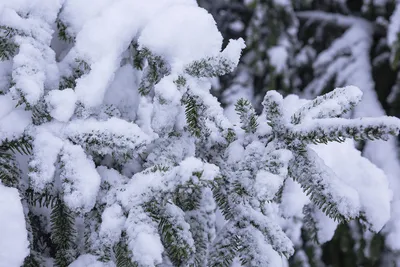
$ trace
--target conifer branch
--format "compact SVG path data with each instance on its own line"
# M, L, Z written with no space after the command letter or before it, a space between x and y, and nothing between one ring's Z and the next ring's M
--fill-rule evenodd
M53 242L56 246L56 251L55 260L56 266L61 267L65 267L69 265L73 260L72 249L73 249L76 232L74 226L74 218L72 213L62 200L59 197L53 208L50 216L52 233L51 234L51 238Z
M215 56L217 57L212 57L195 61L189 64L185 69L185 71L188 75L199 78L202 77L216 77L224 75L233 71L236 66L236 64L228 59L222 56Z
M190 227L188 223L185 221L184 212L172 203L170 203L160 212L159 228L159 232L163 243L169 257L169 258L175 266L185 266L188 262L193 256L195 252L194 241L191 232L189 231Z
M210 251L210 254L208 262L208 267L230 267L234 259L238 254L239 247L240 241L239 237L232 231L232 224L228 222L222 230L217 238L214 242Z
M289 175L300 184L305 193L308 195L312 202L328 216L337 221L341 222L350 220L356 218L358 215L358 208L350 207L344 205L338 206L345 203L352 205L352 200L347 200L346 191L342 190L341 186L334 174L311 149L307 149L303 152L299 152L295 154L294 158L289 166Z
M257 121L257 117L254 109L249 101L242 98L243 99L239 99L235 105L235 109L240 118L241 124L241 128L247 133L254 133L257 129L258 125Z

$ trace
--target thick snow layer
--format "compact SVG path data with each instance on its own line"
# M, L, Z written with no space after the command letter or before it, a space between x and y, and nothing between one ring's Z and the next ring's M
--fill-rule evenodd
M390 218L390 202L392 197L392 193L389 187L388 179L382 170L378 168L367 159L361 156L360 152L354 148L353 142L347 141L344 143L332 143L325 145L314 146L313 148L324 161L336 174L342 182L355 189L358 194L360 199L361 209L365 214L366 218L371 224L370 228L374 231L380 231L384 225Z
M283 177L279 175L276 175L266 171L261 170L257 174L255 178L255 182L254 187L256 190L256 196L260 198L261 199L265 199L272 200L275 195L283 183Z
M24 132L26 128L31 122L31 112L20 109L15 109L4 115L4 117L0 117L0 141L4 141L6 139L10 140L15 139L21 137Z
M75 90L80 101L87 107L92 107L100 105L103 101L106 90L112 81L115 73L119 67L122 53L127 49L133 39L138 36L139 31L143 29L145 37L146 32L145 28L153 23L149 21L157 21L157 17L163 18L163 14L168 14L169 8L180 8L183 14L195 12L200 8L192 9L196 2L179 0L169 1L164 0L160 1L152 0L145 1L137 0L123 0L110 3L96 16L86 22L76 36L76 41L75 45L67 55L61 65L61 69L69 69L74 65L75 59L85 60L90 65L90 69L89 73L78 79ZM168 24L159 29L156 24L154 31L152 29L150 33L156 36L162 36ZM180 37L179 30L173 35L170 33L163 36L173 36L170 41ZM145 39L150 42L157 42L158 38ZM73 14L70 14L66 20L73 20ZM191 26L202 25L199 21L191 21L197 23ZM162 42L162 48L170 44ZM206 17L197 17L203 21ZM174 16L175 19L181 16ZM86 8L91 8L87 4Z
M174 77L170 76L165 76L159 83L155 85L154 91L156 100L153 106L152 122L152 126L153 130L157 133L168 133L172 131L176 122L178 116L180 112L180 102L182 97L182 93L178 91L174 82Z
M50 115L57 120L63 122L67 122L71 118L74 113L77 99L76 95L72 89L68 88L63 90L53 90L49 92L46 96L46 100L48 107L50 111Z
M89 0L85 1L77 0L69 0L64 3L61 13L60 11L59 19L66 24L67 28L67 34L71 36L75 36L82 28L85 24L87 22L99 15L108 6L114 1L112 0Z
M31 122L31 111L25 111L23 107L15 108L17 101L14 101L10 95L6 94L7 95L0 95L0 143L6 139L10 140L21 137L23 133L26 128ZM1 70L1 64L0 67Z
M87 156L81 146L65 143L62 149L60 162L61 161L63 165L61 169L61 175L62 187L64 191L64 202L73 210L77 210L81 209L84 211L88 212L94 207L101 180L100 176L96 170L93 161L87 157Z
M296 217L303 218L303 207L311 201L309 199L303 191L299 183L288 178L285 182L285 186L282 193L282 201L280 207L283 216L288 218L292 217Z
M338 223L333 220L333 219L329 217L324 213L320 210L315 210L317 211L313 214L315 217L317 234L316 232L316 235L319 243L322 244L326 242L331 240L334 235L336 229L338 225Z
M29 163L29 167L33 170L29 174L31 181L32 186L37 190L43 190L47 184L53 181L56 168L55 165L57 161L58 156L61 150L63 145L63 141L59 138L46 131L41 131L39 130L33 143L33 152L34 156Z
M52 26L61 7L61 2L57 0L46 0L39 4L35 4L29 1L7 1L0 6L0 25L8 26L23 33L15 37L15 41L19 47L17 55L13 59L13 66L12 77L15 84L10 91L17 97L22 97L30 104L36 104L44 92L45 87L55 88L58 80L58 71L55 60L55 53L50 47L53 31Z
M17 190L18 189L6 187L0 183L0 249L0 267L4 267L21 266L25 257L29 255L29 244L27 238L27 233L23 209L21 203L19 194Z
M135 174L126 186L124 191L120 192L118 198L125 207L132 207L148 201L153 194L157 192L169 192L179 185L183 185L189 182L198 183L200 179L192 173L201 173L201 179L204 181L211 181L219 174L219 168L212 164L205 163L198 159L193 157L189 157L180 162L179 166L175 167L170 171L166 172L156 171L151 171L151 168L140 173Z
M123 211L120 205L115 204L105 209L102 215L102 222L100 228L99 236L104 240L104 243L111 246L118 242L120 238L123 226L125 222L125 216L123 216Z
M154 266L162 262L162 255L164 248L159 237L156 223L143 211L141 207L138 207L130 210L128 217L125 223L125 227L128 238L128 246L132 253L135 259L140 265L147 266Z
M354 86L347 86L342 88L338 88L331 92L325 95L318 97L304 105L296 112L293 116L297 117L304 121L309 120L320 118L331 118L339 116L348 112L352 107L360 102L362 98L363 93L358 87Z
M204 9L193 6L175 5L165 10L152 20L144 29L138 41L141 47L146 47L156 54L164 56L168 62L180 64L190 63L191 61L213 56L216 56L220 51L223 39L221 34L218 30L215 22L212 16Z
M106 184L110 185L110 189L106 188L105 190L102 185L100 189L102 192L98 195L99 203L103 204L113 207L110 211L113 214L117 214L118 207L114 207L112 206L117 202L116 198L116 194L124 185L127 182L128 178L122 175L117 171L113 169L109 169L103 166L98 166L97 170L102 180L102 184L106 183Z
M400 172L400 163L398 157L398 146L396 137L392 137L387 141L376 141L367 143L364 150L364 155L385 172L389 180L390 188L393 193L393 198L391 208L392 213L390 220L384 228L387 237L385 241L388 246L396 250L400 250L400 201L400 195L396 193L400 187L400 180L398 176Z
M76 142L86 146L88 150L93 150L100 154L104 155L113 153L137 153L141 152L145 145L149 143L150 139L137 125L115 117L113 117L105 121L98 121L94 119L80 120L72 120L63 130L64 136L70 138ZM89 136L95 139L103 139L104 143L100 145L96 143L90 145L84 142Z
M232 62L235 67L239 62L242 50L246 47L244 40L242 38L238 38L240 39L234 40L230 39L228 44L226 48L222 51L221 55L225 58Z

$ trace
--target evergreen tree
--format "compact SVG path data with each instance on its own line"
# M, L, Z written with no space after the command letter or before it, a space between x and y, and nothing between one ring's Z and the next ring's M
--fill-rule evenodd
M278 76L290 88L289 77L280 63L289 58L293 33L287 35L275 29L272 33L280 34L257 52L268 65L255 72L264 80L257 97L265 94L256 109L247 99L239 99L234 106L239 121L230 121L217 99L211 93L212 79L232 73L237 66L246 42L242 39L230 39L225 44L212 16L193 1L182 0L62 1L47 0L40 4L22 0L15 2L6 1L0 8L0 71L0 266L118 266L229 266L237 264L244 266L281 266L298 246L300 229L305 228L319 241L330 240L338 223L358 219L366 229L377 232L390 220L390 191L386 175L355 149L352 141L387 140L399 133L400 121L393 117L341 118L354 109L361 100L363 92L355 86L342 87L312 100L302 100L293 95L284 97L273 89ZM273 14L271 6L278 1L266 2L245 3L256 10L250 20L249 37L264 37L264 32L255 33L263 14ZM289 2L280 1L278 7L282 13L290 12L292 20L284 23L285 29L295 23ZM257 41L246 38L250 48L243 57L258 65L258 56L251 55ZM278 65L273 56L278 49L286 55ZM280 20L276 17L267 27L276 27ZM237 78L249 71L238 68Z

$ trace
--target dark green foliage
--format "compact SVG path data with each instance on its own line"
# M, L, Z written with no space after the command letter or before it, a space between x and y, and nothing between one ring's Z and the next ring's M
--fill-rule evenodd
M18 48L17 44L13 42L12 38L18 33L15 29L5 26L0 25L0 60L2 61L9 60L15 55Z
M76 80L83 76L83 75L88 73L91 69L90 64L89 64L85 61L81 59L75 59L75 65L73 68L72 73L71 75L67 77L65 76L61 77L61 79L59 89L61 90L65 89L70 88L74 89L76 86Z
M176 191L174 195L174 203L184 211L189 211L198 209L200 205L200 201L202 192L202 189L197 186L193 186L187 185L189 186L179 186Z
M270 126L274 128L272 129L276 131L281 131L284 124L283 121L284 115L282 101L283 101L282 96L276 93L276 92L271 91L266 94L266 95L262 104L264 108L267 119Z
M193 247L189 244L188 244L186 239L184 239L181 233L184 230L181 225L177 224L174 218L175 214L170 214L166 211L163 212L165 213L160 216L159 225L159 231L163 244L170 259L174 266L185 266L188 260L193 256L194 252Z
M230 267L234 258L238 255L240 241L239 237L234 234L231 230L230 224L222 229L217 240L215 240L213 244L210 252L211 254L209 260L209 267Z
M32 237L30 241L31 243L30 245L32 257L36 256L35 252L36 253L46 254L47 250L52 256L54 253L54 246L51 239L51 234L47 232L44 226L47 224L47 219L42 215L35 215L32 211L28 211L27 222L30 227L27 227Z
M56 23L58 31L58 37L62 40L66 42L70 43L74 42L74 37L69 35L67 32L67 27L64 23L60 18L57 18L56 21Z
M35 258L33 254L31 254L27 257L26 257L22 266L23 267L41 267L40 262L38 262Z
M32 123L35 125L41 125L41 124L49 122L52 118L48 111L46 102L44 101L40 101L40 102L31 108L32 114Z
M116 261L116 266L119 267L138 267L138 265L132 262L130 257L130 253L126 244L124 241L120 241L114 248L114 250Z
M320 245L311 239L307 230L303 229L302 234L304 244L302 250L298 249L297 253L301 253L304 251L305 258L293 256L290 260L290 266L297 267L301 267L307 264L311 267L329 266L336 267L351 267L355 266L372 267L378 267L382 266L395 267L395 263L391 261L384 243L384 238L381 233L364 238L364 230L359 222L353 221L349 223L340 224L337 228L333 237L330 241ZM388 258L383 260L384 256Z
M13 153L17 153L26 155L30 155L32 147L31 142L31 138L28 136L24 136L19 139L9 140L4 140L2 144L0 146L0 150L4 151L8 151Z
M333 178L330 174L323 171L318 167L316 163L317 157L311 154L310 149L305 152L296 153L289 169L289 174L293 179L299 183L304 191L309 197L314 204L331 218L340 222L341 222L355 218L343 217L345 216L339 212L336 202L332 201L333 197L330 191L326 189L328 180ZM320 162L317 162L318 164L324 164Z
M393 46L393 50L394 52L392 56L391 65L391 67L395 70L397 70L399 68L400 52L400 34L398 34L397 40Z
M71 263L73 259L72 250L74 246L75 233L74 218L72 213L70 210L60 198L59 198L52 209L51 216L50 215L51 223L51 239L56 247L55 260L56 266L61 267L67 267Z
M107 262L111 261L111 248L107 246L108 247L104 247L102 251L101 250L102 254L98 259L98 261L103 262Z
M137 43L137 42L132 41L130 46L131 56L133 59L133 65L136 69L141 70L143 70L145 58L146 53L142 53L144 52L139 50L139 46Z
M32 149L29 137L24 137L16 140L5 140L0 146L0 180L4 185L12 187L18 187L20 180L20 172L18 164L15 157L16 153L28 155Z
M174 81L174 83L178 86L176 87L181 88L185 86L187 82L185 78L184 77L180 75L177 80Z
M215 180L215 185L212 187L214 198L218 206L221 210L222 213L227 220L233 219L234 215L233 214L231 205L229 205L228 200L226 196L230 194L232 192L226 192L226 188L222 185L224 185L228 183L228 181L227 177L221 176L223 177L217 177Z
M58 200L58 196L54 195L49 186L48 188L47 188L41 192L36 192L31 188L27 188L25 192L25 196L27 200L28 203L33 206L38 205L39 207L43 207L52 208L54 207Z
M5 185L11 187L17 187L19 182L20 174L19 168L14 155L6 151L4 151L0 150L0 181Z
M237 113L240 117L241 124L242 129L247 133L254 133L257 129L258 125L257 121L257 117L255 113L255 111L251 104L248 100L242 98L237 101L237 102L235 106L235 109Z
M201 136L201 128L199 120L200 120L199 115L199 111L197 110L201 107L197 104L196 98L192 96L188 96L187 98L183 100L185 107L186 120L188 125L189 130L193 136L200 138Z

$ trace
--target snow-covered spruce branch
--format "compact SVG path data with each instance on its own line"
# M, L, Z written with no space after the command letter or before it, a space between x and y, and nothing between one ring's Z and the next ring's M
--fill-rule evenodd
M0 200L5 196L12 209L0 204L1 235L9 246L5 247L7 258L0 258L8 266L46 266L46 262L59 267L103 266L136 267L166 266L227 267L237 260L244 266L279 266L294 253L293 241L280 222L298 216L287 211L293 198L306 199L299 206L311 205L314 215L318 210L326 219L345 220L360 218L374 231L379 231L389 218L389 191L385 177L344 139L384 139L399 132L399 120L392 118L369 118L350 120L338 117L353 109L363 94L355 87L340 88L314 100L301 100L293 96L283 97L275 91L269 91L264 98L262 112L258 114L248 100L240 99L235 106L240 120L235 124L228 119L218 101L210 92L210 78L232 72L237 65L244 45L243 39L231 40L222 52L222 38L210 14L193 2L177 0L135 0L111 2L92 2L91 12L73 12L88 5L76 0L66 0L63 5L41 10L39 4L27 13L47 27L54 21L59 25L57 38L69 42L52 50L47 35L34 36L32 53L40 59L33 75L18 71L18 81L30 81L38 85L35 92L21 91L27 100L18 103L13 85L8 86L0 97L0 163ZM334 169L323 154L330 147L312 145L336 141L354 156L350 159L375 175L367 175L361 180L346 180L347 176ZM15 70L20 68L18 57L27 51L20 47L18 51L3 53L2 60L10 60L8 68ZM56 63L56 55L63 54L56 76L44 75L48 63ZM20 15L22 11L6 5L7 12ZM6 16L0 21L5 25L12 24L13 20ZM14 35L4 35L8 48ZM377 187L380 191L374 202L370 200ZM8 75L17 77L11 70Z

